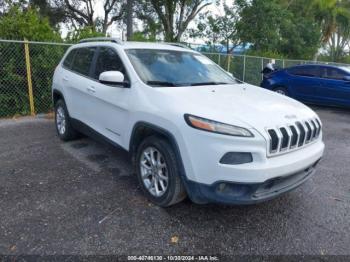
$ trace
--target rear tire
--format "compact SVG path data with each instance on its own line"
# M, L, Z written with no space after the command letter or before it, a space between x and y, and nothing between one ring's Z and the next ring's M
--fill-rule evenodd
M55 124L57 133L59 138L64 141L68 141L76 139L78 137L78 133L72 126L71 122L65 102L61 99L55 103Z
M136 171L139 183L144 193L150 201L161 207L165 207L173 205L181 201L186 198L186 192L180 177L180 167L175 153L173 148L168 141L160 137L154 136L150 136L143 140L139 146L136 155Z
M285 96L289 96L287 89L284 87L276 87L274 90L274 92L278 93Z

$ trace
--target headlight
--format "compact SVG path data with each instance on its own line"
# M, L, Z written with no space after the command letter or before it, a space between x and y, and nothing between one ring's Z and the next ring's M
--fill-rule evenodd
M230 125L199 117L187 114L184 115L185 119L188 125L189 125L194 128L210 132L222 134L227 135L245 137L254 137L254 136L248 129L241 127Z

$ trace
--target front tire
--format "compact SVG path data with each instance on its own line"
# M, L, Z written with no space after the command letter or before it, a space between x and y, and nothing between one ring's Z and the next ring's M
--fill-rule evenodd
M63 100L58 100L55 104L55 124L57 133L60 139L64 141L67 141L75 139L78 137L78 132L72 127L71 120L68 113L65 103Z
M183 200L186 196L186 192L180 177L180 170L176 155L173 148L168 141L160 137L152 136L147 138L139 145L137 152L136 159L137 177L142 190L149 200L159 206L165 207L173 205Z

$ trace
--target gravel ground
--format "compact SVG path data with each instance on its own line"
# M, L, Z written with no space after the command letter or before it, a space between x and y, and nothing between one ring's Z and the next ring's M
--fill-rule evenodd
M187 200L180 204L166 209L160 208L148 202L143 196L132 173L127 153L87 138L65 144L57 138L52 120L27 118L16 120L0 120L0 254L16 255L21 254L47 255L58 254L100 255L109 254L127 255L136 254L234 254L277 255L281 254L310 255L350 255L350 167L349 163L350 151L350 111L325 108L315 108L324 123L325 156L313 178L296 190L277 199L255 206L238 207L214 205L196 205Z

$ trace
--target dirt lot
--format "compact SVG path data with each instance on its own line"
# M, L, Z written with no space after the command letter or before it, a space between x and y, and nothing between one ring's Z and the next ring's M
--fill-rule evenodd
M350 111L316 108L324 124L324 138L326 145L326 154L314 177L296 190L275 200L255 206L235 207L212 205L195 205L188 200L174 207L165 209L154 206L144 198L131 171L131 167L126 153L87 138L68 143L62 143L56 136L52 120L38 119L0 120L0 254L121 254L126 255L139 254L279 254L350 255Z

